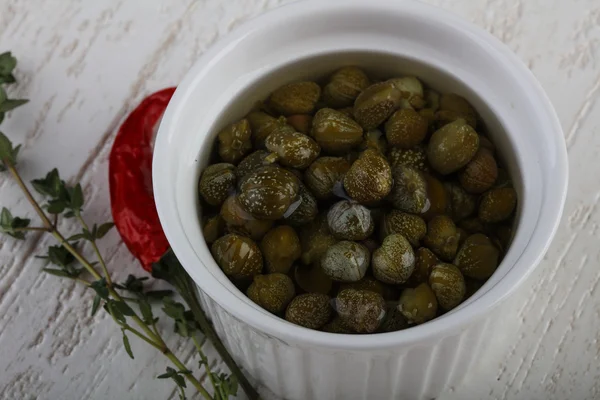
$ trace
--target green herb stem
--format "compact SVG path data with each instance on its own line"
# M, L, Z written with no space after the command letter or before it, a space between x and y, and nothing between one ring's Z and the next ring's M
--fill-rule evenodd
M43 222L44 229L55 237L63 247L77 259L95 279L100 280L102 277L95 269L92 264L75 249L56 228L56 223L52 223L23 181L20 175L12 163L8 160L3 160L4 164L10 172L27 199ZM161 351L179 370L186 370L185 366L171 351L165 344L163 339L159 334L154 332L136 315L130 316L143 331L146 335L129 326L120 323L111 315L116 323L124 329L132 333L147 343ZM185 374L186 379L197 389L206 400L213 400L211 396L197 379L191 374ZM98 254L106 276L107 283L111 281L104 261L99 253L97 246L93 243L94 249ZM108 287L110 295L117 301L124 301L122 298L109 283ZM84 281L83 283L89 286L90 282ZM83 219L79 219L84 223Z
M97 246L95 239L91 240L91 244L96 255L99 261L106 279L108 287L112 287L112 282L106 264ZM89 228L85 221L77 210L76 215L77 219L78 219L83 227L89 232Z
M188 374L184 374L186 378L198 391L202 395L204 399L209 400L214 400L210 394L206 390L198 380L190 373ZM167 358L181 371L187 370L186 366L168 349L168 352L164 353Z

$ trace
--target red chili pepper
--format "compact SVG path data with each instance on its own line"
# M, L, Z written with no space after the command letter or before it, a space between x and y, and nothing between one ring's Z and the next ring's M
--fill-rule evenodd
M138 107L132 111L120 128L112 147L109 162L109 180L112 214L115 225L128 249L141 263L145 270L150 271L153 263L157 262L170 247L161 227L154 200L152 185L152 170L153 144L156 128L176 88L168 88L155 93L144 99Z

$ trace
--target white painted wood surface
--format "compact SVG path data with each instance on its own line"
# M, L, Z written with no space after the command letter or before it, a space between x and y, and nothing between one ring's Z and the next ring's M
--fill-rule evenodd
M500 38L526 62L546 89L561 118L569 150L571 184L564 217L555 241L539 269L494 316L503 320L502 329L489 339L490 355L482 359L466 381L439 397L443 399L600 399L600 234L600 179L598 155L600 142L600 3L596 0L428 0L478 24ZM127 113L149 92L177 83L195 60L207 47L242 21L286 0L178 0L96 1L58 0L36 1L0 0L0 51L12 50L19 59L19 85L11 89L14 96L31 98L31 102L10 117L1 127L14 141L23 143L21 168L26 179L35 179L56 165L66 179L82 181L89 203L85 214L89 221L110 219L106 160L116 129ZM0 399L175 399L172 383L153 379L167 366L166 359L132 338L135 360L130 360L122 347L119 329L102 313L89 319L91 296L76 286L38 272L45 263L32 257L52 243L52 239L31 234L26 242L0 239ZM120 278L140 269L114 231L100 244L112 268ZM34 215L13 183L0 174L0 204L19 214ZM190 345L171 336L169 342L191 367L198 363ZM60 226L69 232L69 223Z

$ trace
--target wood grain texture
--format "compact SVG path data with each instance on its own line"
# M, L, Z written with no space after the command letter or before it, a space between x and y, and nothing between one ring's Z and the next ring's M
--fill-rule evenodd
M600 216L600 177L597 160L600 143L600 4L595 0L429 0L433 4L446 8L485 28L512 48L538 77L558 111L568 144L570 161L570 193L559 232L542 264L510 300L494 313L502 327L489 339L490 355L479 361L467 380L443 395L439 399L600 399L600 249L598 245ZM30 98L32 102L9 117L1 129L24 147L21 168L26 179L34 179L56 165L66 179L81 181L89 203L84 213L90 222L110 220L106 160L116 130L126 114L149 92L178 83L191 65L208 46L244 20L287 1L271 0L209 0L183 1L147 0L140 2L109 0L99 2L70 0L38 2L0 0L0 51L12 50L19 59L19 85L11 89L12 94ZM172 385L152 378L164 370L167 361L135 340L131 340L136 359L130 360L122 347L119 330L101 313L93 319L89 317L90 295L79 288L38 272L45 264L35 257L53 240L33 234L24 242L0 238L0 399L152 399L175 398ZM100 245L113 270L121 279L139 267L113 232ZM12 182L0 174L0 204L20 215L34 216ZM169 342L191 367L198 362L190 345L170 335ZM70 223L60 225L69 233Z

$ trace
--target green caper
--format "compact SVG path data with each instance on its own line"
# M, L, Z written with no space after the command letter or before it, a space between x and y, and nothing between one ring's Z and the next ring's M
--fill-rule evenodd
M448 194L444 186L440 181L429 174L424 174L425 180L427 184L427 200L429 207L422 216L427 221L431 219L435 216L441 215L446 213L450 201L448 197Z
M427 182L425 176L422 172L411 167L401 165L397 165L392 171L393 175L394 185L390 197L391 202L396 209L409 213L418 214L424 213L429 209L430 205L428 198Z
M287 123L297 131L307 135L311 132L313 121L313 116L306 114L299 114L295 115L287 116Z
M393 169L400 165L410 167L427 173L429 169L427 162L427 155L424 147L419 145L409 149L391 148L388 153L388 158L391 168Z
M267 232L260 244L260 248L262 252L266 270L270 273L277 272L287 274L293 263L301 256L301 247L299 238L295 231L292 227L284 225L280 225Z
M309 266L294 266L294 279L299 288L303 291L309 293L319 293L326 294L330 292L332 288L333 282L330 277L326 275L321 267L320 263L316 263Z
M337 111L338 111L353 119L354 119L353 111L353 107L351 105L350 107L346 107L337 109Z
M398 309L398 302L388 301L386 304L386 313L384 318L381 324L378 329L378 332L393 332L402 330L408 328L410 325L406 319Z
M364 151L351 167L345 175L343 180L344 188L350 197L362 204L371 204L380 200L389 194L392 187L392 176L391 169L385 158L377 150L369 149Z
M270 134L277 132L290 133L295 131L293 127L287 124L286 118L275 118L261 111L250 112L247 117L252 131L252 141L255 147L259 149L265 148L265 141Z
M381 247L373 253L372 260L373 273L376 278L384 283L395 284L400 284L406 282L414 270L415 264L415 256L412 248L408 240L402 234L391 234L384 239Z
M388 143L384 134L380 130L376 129L371 129L373 130L366 131L363 136L363 139L358 148L361 152L368 149L373 149L378 151L382 154L386 154L388 147Z
M293 282L287 275L280 273L273 273L265 275L256 275L252 283L247 290L248 297L254 302L271 313L278 314L282 313L286 308L289 303L295 296L295 288Z
M209 205L218 206L222 204L225 200L235 189L236 176L234 171L236 166L228 163L218 163L208 166L203 172L199 182L199 192L202 197Z
M465 281L463 276L458 268L451 264L446 264L442 263L435 266L432 271L429 280L429 285L434 292L438 301L439 306L444 310L448 311L454 308L460 304L464 298L466 292Z
M379 294L386 297L388 291L385 285L381 282L371 276L366 276L361 279L357 281L353 282L349 282L341 283L339 289L341 291L346 289L365 290L369 290Z
M322 330L325 332L341 334L350 334L354 333L352 330L345 326L345 325L342 320L339 316L335 316L330 322L323 326Z
M304 265L311 265L318 262L320 264L321 258L328 248L337 242L337 240L329 231L326 215L323 215L318 217L312 222L300 228L300 238L302 249L302 254L301 259Z
M411 148L421 143L425 138L428 132L428 120L412 109L399 109L389 118L385 124L385 131L387 140L390 145L406 149Z
M323 99L328 106L336 108L346 107L352 105L357 96L366 88L370 85L370 81L366 74L361 69L351 66L342 68L333 73L329 81L325 86L323 90Z
M424 241L425 245L439 257L444 260L449 261L453 260L458 248L458 234L456 226L450 217L446 216L436 216L428 223L427 232Z
M266 166L258 169L251 173L241 182L240 187L239 202L244 209L256 218L273 220L281 218L291 204L295 201L298 194L299 186L297 178L291 173L285 169L274 166Z
M218 133L218 152L221 159L227 163L236 164L247 154L251 151L252 147L251 138L251 132L250 125L247 119L243 119L226 127Z
M320 157L313 162L305 172L304 179L307 186L317 199L324 200L333 197L333 188L336 183L342 181L344 175L350 168L350 163L341 157Z
M414 271L410 277L408 282L410 286L416 286L422 283L428 282L429 277L434 266L440 263L440 262L436 255L429 249L424 247L419 247L415 252L415 258L416 258Z
M498 249L487 236L480 234L475 234L468 237L458 252L453 262L465 276L476 279L486 279L490 277L496 269L498 265L499 253Z
M459 227L457 227L458 241L458 248L460 249L466 240L469 235L465 230Z
M431 89L425 89L424 92L425 108L431 110L432 112L436 112L440 107L440 102L441 98L440 94L436 91Z
M374 129L386 120L394 111L400 107L402 96L401 91L396 88L392 82L380 82L372 85L363 90L355 100L353 114L356 121L366 130Z
M372 333L376 331L381 324L385 316L386 306L385 300L380 294L367 290L344 289L338 294L335 300L335 307L344 325L358 333Z
M429 163L433 169L442 174L446 175L456 171L468 164L475 154L478 149L479 143L479 137L473 128L466 123L464 119L459 119L444 126L436 131L432 136L429 143L427 153Z
M397 233L401 234L414 246L418 246L421 240L425 235L427 231L427 226L424 220L419 216L402 212L397 210L392 210L384 215L381 231L381 238L383 239L389 235Z
M484 233L488 231L488 227L482 220L477 217L468 217L470 218L463 219L459 221L458 226L464 230L468 233L472 234L477 233Z
M498 172L497 165L493 155L490 151L484 148L480 148L471 161L467 164L465 168L459 172L458 177L462 186L467 192L477 194L482 193L491 188L494 184L497 178Z
M293 168L303 169L308 167L318 156L320 152L320 147L315 141L308 136L299 132L283 132L279 131L273 133L267 137L265 144L266 148L277 155L277 159L282 165Z
M398 306L398 309L410 324L421 324L435 318L438 304L435 293L432 290L427 283L422 283L415 288L408 288L404 289L400 298Z
M508 187L504 188L498 188L490 190L483 195L479 207L479 218L484 222L490 223L499 222L509 218L515 209L517 200L515 189Z
M491 140L485 136L479 135L480 148L485 149L487 149L492 155L494 154L496 150L495 146Z
M313 122L311 135L324 151L336 155L342 155L360 144L362 140L363 130L359 124L343 113L330 108L323 108L316 113Z
M260 220L255 218L243 209L238 200L237 196L233 195L228 197L221 207L220 214L226 226L228 231L241 234L249 237L254 240L260 240L271 228L274 222L270 220Z
M370 263L370 254L367 248L359 243L348 241L341 241L328 248L321 259L321 266L326 275L334 280L344 282L351 282L360 280L364 277Z
M327 215L328 223L330 231L337 239L351 240L356 241L365 239L373 233L374 227L374 222L369 209L353 201L342 200L331 207Z
M226 275L236 279L241 279L250 278L261 273L263 265L263 259L260 250L254 241L249 238L235 234L228 234L216 240L212 245L211 250L213 256L217 263Z
M333 311L330 304L330 299L328 295L317 293L306 293L295 297L288 306L285 315L286 320L295 324L311 329L321 329L326 323L330 321L333 315Z
M205 220L205 223L203 227L203 234L205 241L209 244L215 241L224 234L225 230L225 223L223 219L220 214L218 214Z
M314 219L318 213L317 201L311 192L307 189L305 185L299 182L299 190L298 199L291 205L286 214L291 210L291 214L285 218L287 222L294 226L300 226L308 223Z
M308 81L304 81L287 84L279 88L272 93L269 100L269 105L275 109L279 113L287 116L297 114L308 114L312 113L321 94L321 89L316 83Z
M470 216L475 212L476 206L476 197L468 193L460 186L450 182L443 183L449 199L447 210L452 219L456 222Z
M476 127L477 119L477 114L472 106L468 102L467 100L460 96L452 93L448 94L443 94L440 98L440 110L436 113L436 117L440 125L450 123L458 119L464 119L468 124L474 128Z
M235 172L238 179L242 179L247 175L263 166L271 164L266 158L271 154L265 150L258 150L253 152L240 161L240 163L238 164Z
M425 104L423 89L422 83L415 77L411 76L406 76L406 77L390 79L389 81L401 92L401 98L400 107L403 109L421 109Z

